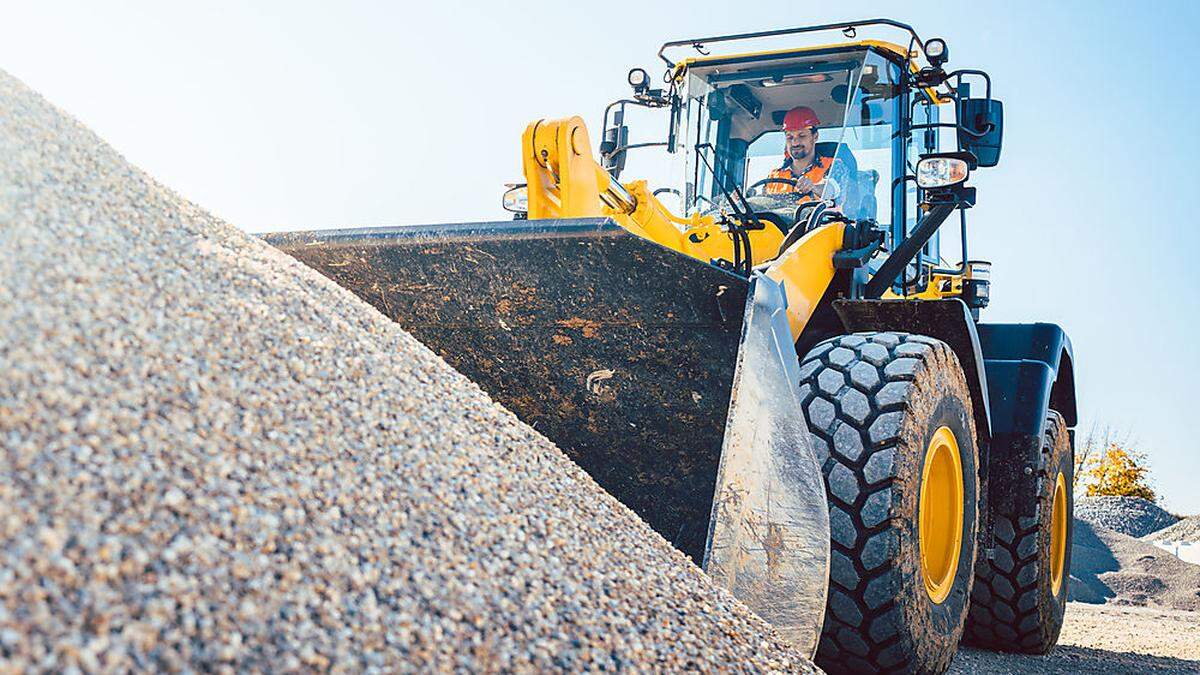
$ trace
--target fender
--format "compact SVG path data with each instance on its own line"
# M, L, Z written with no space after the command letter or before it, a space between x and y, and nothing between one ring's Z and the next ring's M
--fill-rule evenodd
M990 476L1036 466L1047 413L1051 408L1061 414L1069 427L1077 425L1077 407L1073 375L1074 359L1070 341L1061 327L1047 323L1023 324L975 324L966 305L959 298L940 300L837 300L832 304L847 331L894 330L926 335L945 341L957 354L970 388L980 448L988 454L980 460ZM1015 481L992 482L987 499L1006 508L1037 496L1014 489Z
M1055 324L1037 323L1033 324L979 324L978 331L984 355L992 406L994 439L988 473L995 478L990 483L988 500L994 507L1010 512L1038 497L1035 482L1017 480L1018 471L1027 474L1038 469L1041 446L1048 410L1053 409L1062 415L1069 428L1077 425L1077 415L1071 343L1062 329ZM1073 430L1070 435L1073 447Z
M999 434L1024 434L1041 438L1048 409L1053 409L1061 414L1069 427L1077 425L1077 410L1073 371L1073 354L1070 340L1060 326L1047 323L1021 324L990 324L980 323L978 330L988 381L994 433Z
M988 447L993 433L993 424L989 400L990 390L988 385L989 375L985 371L980 339L967 305L959 298L940 300L917 300L889 299L885 300L841 299L833 302L833 306L847 331L901 331L933 337L947 343L956 354L963 369L971 395L974 416L981 449Z

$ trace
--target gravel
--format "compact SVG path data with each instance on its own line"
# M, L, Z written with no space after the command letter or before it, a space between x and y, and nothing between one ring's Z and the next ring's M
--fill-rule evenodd
M1146 535L1142 539L1148 541L1183 542L1189 543L1200 542L1200 516L1190 516L1180 520L1174 524Z
M1150 543L1076 519L1072 547L1070 596L1072 600L1189 611L1200 611L1200 565L1191 564Z
M1075 505L1075 517L1114 531L1133 537L1141 537L1171 525L1180 519L1145 499L1136 497L1099 496L1077 498Z
M601 489L545 439L515 419L387 319L310 270L209 215L151 180L94 135L0 71L0 462L0 660L13 670L477 670L682 669L811 670L807 661L779 641L769 628Z
M1058 646L1045 656L1023 655L963 648L958 652L950 673L1011 673L1015 675L1034 673L1057 673L1073 675L1079 673L1200 673L1200 616L1196 613L1135 607L1097 606L1069 603Z

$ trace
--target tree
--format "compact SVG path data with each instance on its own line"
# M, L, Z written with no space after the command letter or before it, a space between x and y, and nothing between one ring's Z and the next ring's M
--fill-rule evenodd
M1108 424L1100 425L1094 422L1081 443L1076 447L1073 486L1077 494L1082 481L1091 471L1103 456L1103 452L1111 446L1116 445L1122 448L1131 448L1137 446L1128 430L1124 431L1118 431Z
M1149 484L1148 477L1149 468L1145 463L1145 454L1125 448L1116 443L1110 443L1091 469L1087 470L1088 479L1087 496L1119 496L1140 497L1153 502L1157 501L1157 496Z

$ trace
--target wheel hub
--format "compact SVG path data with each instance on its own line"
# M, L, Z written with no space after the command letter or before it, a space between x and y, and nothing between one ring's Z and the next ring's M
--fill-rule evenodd
M1066 546L1067 542L1067 503L1065 479L1060 471L1056 478L1052 502L1051 535L1050 552L1051 586L1052 594L1057 596L1061 588L1064 575Z
M948 426L942 426L935 431L927 448L922 474L918 512L921 567L926 592L935 604L940 604L948 597L953 586L960 555L964 517L964 490L961 458L956 438Z

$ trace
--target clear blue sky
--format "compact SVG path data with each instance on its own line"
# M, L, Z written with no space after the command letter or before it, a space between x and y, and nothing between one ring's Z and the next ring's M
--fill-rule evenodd
M495 218L502 183L519 177L519 134L532 118L583 114L595 131L603 105L626 92L625 71L636 64L658 71L653 54L665 39L885 16L912 23L923 35L946 37L954 66L986 68L1006 106L1005 150L1001 166L976 175L980 201L972 213L973 252L994 262L992 321L1058 321L1074 338L1083 433L1094 421L1130 433L1151 456L1154 480L1169 508L1200 513L1200 442L1194 428L1200 384L1196 202L1200 140L1195 123L1200 107L1192 46L1200 8L1197 3L918 3L901 12L899 3L669 3L300 3L27 2L0 0L0 65L85 122L135 162L187 197L249 231Z

